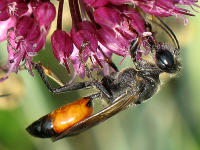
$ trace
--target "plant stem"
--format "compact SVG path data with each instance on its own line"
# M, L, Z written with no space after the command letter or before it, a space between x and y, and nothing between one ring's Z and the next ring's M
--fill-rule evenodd
M62 30L62 22L63 8L64 0L60 0L59 3L58 13L57 22L57 28L58 30Z

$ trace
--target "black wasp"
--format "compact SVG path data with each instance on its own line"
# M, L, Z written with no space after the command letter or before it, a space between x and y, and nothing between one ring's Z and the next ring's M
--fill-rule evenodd
M86 88L92 88L94 87L98 89L98 92L89 96L82 98L75 102L61 107L48 114L31 124L27 129L28 132L34 136L43 138L47 138L51 137L55 140L57 140L67 136L71 136L79 133L87 129L92 127L101 122L111 117L117 113L127 108L132 105L140 104L144 101L152 97L157 91L160 84L159 76L163 73L173 74L181 70L181 63L179 55L180 51L179 44L177 39L175 35L169 27L163 22L157 17L158 22L151 21L156 24L164 30L171 38L175 44L175 48L172 48L166 45L151 38L151 36L145 36L146 40L151 50L149 56L150 54L154 61L143 60L137 60L136 58L138 46L140 43L140 35L131 43L130 50L130 54L133 60L135 67L133 68L127 68L121 71L119 71L113 63L109 61L110 65L117 71L108 76L104 76L100 82L94 79L90 82L81 82L75 83L71 85L65 85L55 89L51 88L51 87L46 78L46 69L42 66L38 64L32 64L39 73L45 84L50 91L56 94L68 91L76 90ZM94 114L92 114L93 111L92 100L100 97L108 103L108 106L99 112ZM151 25L147 23L147 27L151 30Z

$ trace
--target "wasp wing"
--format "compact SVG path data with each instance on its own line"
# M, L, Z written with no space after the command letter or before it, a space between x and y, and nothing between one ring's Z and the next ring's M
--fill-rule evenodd
M117 98L116 99L114 103L109 106L105 108L101 111L89 117L78 123L74 125L68 129L66 130L62 133L53 138L53 141L56 141L62 138L67 136L71 136L77 134L102 122L111 117L117 113L125 109L131 104L133 104L138 100L139 96L139 92L135 90L136 91L132 90L133 91L127 91L127 93L125 93Z

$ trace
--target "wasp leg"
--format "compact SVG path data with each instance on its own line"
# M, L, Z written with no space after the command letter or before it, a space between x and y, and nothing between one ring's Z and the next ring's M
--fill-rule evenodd
M136 62L137 60L136 55L137 57L137 51L139 44L141 40L142 39L138 37L136 38L131 42L130 49L130 53L131 57L133 60L133 62Z
M55 94L63 93L69 91L78 90L80 89L92 87L92 85L96 86L106 97L111 98L112 98L112 94L111 96L109 93L103 85L96 80L94 78L92 82L79 82L69 85L59 86L61 87L56 88L52 88L47 79L47 74L46 76L47 71L45 74L44 68L39 64L35 63L33 65L36 70L37 70L39 74L46 86L49 90L51 92Z
M71 91L85 88L93 86L91 84L91 82L81 82L75 83L71 85L67 85L61 86L57 88L52 88L47 79L47 76L42 66L36 63L33 64L33 65L36 70L37 70L39 74L46 86L49 90L51 92L55 94L63 93L67 91Z
M145 25L146 31L148 32L152 32L152 25L150 23L146 22Z
M141 56L143 52L146 55L145 53L149 54L149 50L147 50L147 52L142 51L138 50L140 48L142 40L143 41L145 40L143 39L144 37L146 42L147 40L148 45L152 52L154 50L155 44L152 34L152 27L150 23L146 22L145 26L146 30L147 31L142 33L144 34L139 34L134 28L133 31L137 36L131 43L130 46L129 51L130 49L130 54L134 64L135 64L136 69L138 69L137 66L138 61L141 61Z
M103 55L105 59L105 60L109 65L112 69L114 69L115 72L119 72L119 70L115 64L114 64L110 58L106 56L106 55L103 51L99 45L99 49Z
M107 64L108 63L110 67L114 69L115 72L119 72L119 70L115 64L116 63L113 63L111 59L107 58L106 59Z
M75 83L71 85L65 85L58 88L52 89L51 90L49 89L52 93L56 94L63 93L67 91L71 91L81 89L86 88L91 86L91 83L89 82L77 82L79 83Z
M139 70L149 70L158 68L154 65L155 64L150 63L143 59L138 60L137 56L139 44L141 41L141 37L138 37L131 42L130 51L131 57L135 66L136 69ZM154 42L151 38L152 37L148 36L146 37L148 41L152 47L152 51L153 50Z
M96 87L96 88L100 90L102 94L104 94L108 99L109 97L109 99L113 97L103 85L96 80L94 80L93 83Z
M87 76L92 79L92 82L90 84L95 86L96 88L100 90L102 94L103 94L108 98L112 98L112 96L102 84L95 79L92 75L91 71L86 64L82 59L81 57L81 62L83 63L87 73Z

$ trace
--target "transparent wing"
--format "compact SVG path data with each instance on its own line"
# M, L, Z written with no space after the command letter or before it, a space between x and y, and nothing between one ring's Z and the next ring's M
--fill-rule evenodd
M53 141L55 141L67 136L71 136L79 133L100 123L100 122L104 121L109 118L116 114L117 113L127 108L130 104L134 104L138 99L139 95L139 93L140 92L132 90L134 91L129 91L120 96L121 97L116 98L115 103L112 104L101 111L80 122L71 127L59 135L54 138L53 137ZM130 94L127 94L128 93Z

